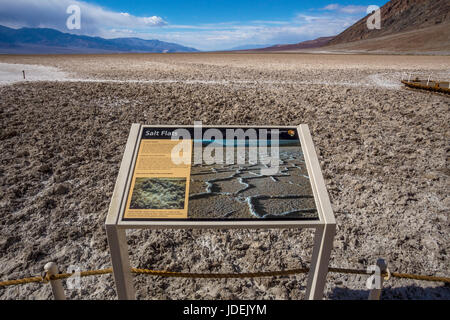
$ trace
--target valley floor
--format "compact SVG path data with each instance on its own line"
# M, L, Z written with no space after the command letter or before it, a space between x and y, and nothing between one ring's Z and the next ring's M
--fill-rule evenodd
M443 276L449 276L450 230L449 162L450 100L448 96L402 88L400 79L409 75L450 79L450 56L422 56L196 53L189 54L73 55L49 56L0 56L0 120L1 124L0 199L0 279L5 280L40 274L46 261L55 261L64 272L73 265L83 270L111 267L104 223L131 123L188 125L200 119L205 124L288 125L309 124L337 221L337 230L330 265L334 267L365 268L381 257L386 260L391 271ZM309 264L312 242L312 232L292 230L177 230L159 231L129 231L128 236L132 266L190 272L248 272L298 268ZM307 279L302 275L276 278L207 280L135 276L138 299L303 299ZM382 299L450 299L450 289L442 284L410 280L389 279L384 288ZM366 276L329 273L325 296L330 299L367 299ZM112 275L82 278L80 290L65 290L70 299L115 299L115 290ZM29 284L0 289L0 299L50 299L50 286ZM28 79L22 82L22 69Z

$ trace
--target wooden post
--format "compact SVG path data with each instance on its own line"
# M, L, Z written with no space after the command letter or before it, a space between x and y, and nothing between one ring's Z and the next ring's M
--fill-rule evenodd
M23 79L26 79L25 74L25 70L22 71L23 75Z
M384 277L383 275L387 270L387 265L384 260L385 259L379 259L377 260L376 265L379 269L379 273L378 274L378 269L373 276L376 277L375 280L375 287L370 290L369 296L369 300L380 300L383 284Z
M61 280L51 280L48 282L50 282L52 290L53 295L55 300L66 300L64 289L63 289ZM56 275L59 273L58 268L58 266L53 262L48 262L44 267L44 269L47 275L51 276L52 275Z

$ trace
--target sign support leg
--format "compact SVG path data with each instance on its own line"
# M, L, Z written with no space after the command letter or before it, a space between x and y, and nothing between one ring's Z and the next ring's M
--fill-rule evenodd
M381 258L377 260L376 264L379 269L379 275L376 270L374 277L375 276L379 282L375 281L375 288L372 289L369 293L369 300L380 300L382 291L384 276L382 274L386 272L387 268L386 262L382 259Z
M328 224L316 228L314 240L314 245L310 268L308 276L308 282L306 294L306 299L311 300L321 300L323 299L325 283L326 283L326 278L328 271L329 260L331 253L335 231L335 224Z
M114 225L108 225L107 223L106 227L108 243L109 243L110 252L114 278L116 286L117 294L119 300L135 300L135 292L131 272L131 268L129 260L128 247L127 245L125 229L121 229Z

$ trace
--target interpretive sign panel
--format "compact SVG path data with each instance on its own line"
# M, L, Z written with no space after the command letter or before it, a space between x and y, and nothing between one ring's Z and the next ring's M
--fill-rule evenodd
M193 126L180 126L132 125L117 179L105 225L110 249L115 282L119 299L135 299L135 293L132 280L125 229L146 228L315 228L314 248L309 271L306 297L313 300L322 298L335 229L335 221L308 126L288 127L258 126L204 126L195 121Z
M202 128L197 137L192 127L171 128L144 127L142 131L136 161L124 211L123 220L178 219L205 220L223 219L234 220L257 219L304 219L317 220L318 216L311 185L297 130L296 128ZM185 162L172 160L173 150L179 147L190 158ZM277 151L272 144L273 133L277 129ZM182 134L184 139L179 139Z

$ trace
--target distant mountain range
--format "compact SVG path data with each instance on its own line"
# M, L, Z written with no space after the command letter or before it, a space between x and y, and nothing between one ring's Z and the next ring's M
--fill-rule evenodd
M198 52L196 48L186 47L178 44L154 40L145 40L137 38L122 38L108 39L64 33L53 29L43 28L27 28L15 29L6 27L0 25L0 53L21 54L49 54L72 53L123 53L127 52L142 53L150 52L154 53L177 52Z
M440 54L450 54L450 0L391 0L381 7L381 29L369 29L366 24L369 14L336 36L324 37L292 44L279 44L275 45L251 44L238 46L224 51L275 52L297 51L350 52L413 53ZM145 40L137 38L124 38L108 39L64 33L53 29L37 28L26 28L16 29L0 26L0 53L22 54L59 53L92 53L151 52L197 52L197 49L157 40Z
M233 51L248 50L264 48L272 46L271 44L247 44L249 45L244 45L233 47L224 51Z
M294 44L280 44L264 48L255 49L255 51L285 51L294 50L307 49L316 48L324 46L328 44L330 40L334 38L333 36L329 37L322 37L312 40L305 41Z

